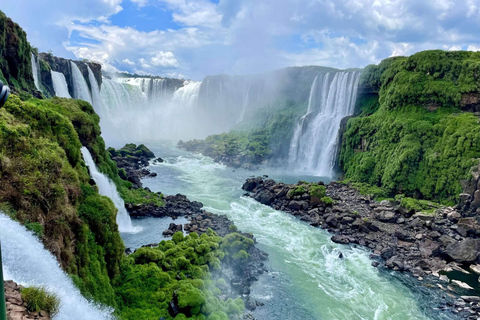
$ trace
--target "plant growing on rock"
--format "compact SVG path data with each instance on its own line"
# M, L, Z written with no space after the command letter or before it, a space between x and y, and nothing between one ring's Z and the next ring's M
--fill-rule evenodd
M38 312L43 310L49 313L52 318L59 312L60 301L56 295L48 292L45 288L41 287L28 287L21 289L21 298L25 304L27 310L31 312Z

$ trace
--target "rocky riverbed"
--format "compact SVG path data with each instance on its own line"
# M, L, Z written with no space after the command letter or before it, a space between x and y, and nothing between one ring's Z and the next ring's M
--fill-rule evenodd
M248 179L243 186L250 196L258 201L275 209L285 211L314 226L326 229L333 234L332 241L339 243L365 246L372 250L373 266L382 266L397 271L409 272L422 281L427 277L436 279L433 284L453 298L451 305L467 319L477 319L480 315L480 298L478 294L478 281L469 284L446 276L456 273L472 275L477 278L480 273L480 238L480 227L475 217L463 217L459 211L451 207L441 207L433 213L424 213L407 210L394 201L375 201L369 196L364 196L349 185L333 182L325 186L325 200L309 194L307 184L290 185L259 177Z

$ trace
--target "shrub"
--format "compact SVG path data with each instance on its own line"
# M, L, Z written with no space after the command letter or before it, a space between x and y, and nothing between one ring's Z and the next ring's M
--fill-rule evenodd
M309 193L311 197L317 197L320 199L326 196L326 188L324 185L312 184L309 188Z
M43 310L49 313L52 317L56 315L59 311L60 301L56 295L48 292L45 288L41 287L28 287L22 289L21 292L22 299L24 302L27 310L31 312L38 312Z
M320 200L324 203L329 206L333 204L333 202L332 198L327 196L327 197L320 198L322 199Z

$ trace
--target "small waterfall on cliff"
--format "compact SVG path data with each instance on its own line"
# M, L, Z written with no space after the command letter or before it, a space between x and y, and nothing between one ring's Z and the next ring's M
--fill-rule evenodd
M3 265L5 276L5 280L12 280L24 286L44 286L48 291L56 294L60 300L60 309L58 315L54 318L57 320L114 319L110 314L109 310L101 310L90 303L84 298L68 276L62 271L57 261L52 254L45 249L39 239L19 223L12 220L7 216L0 212L0 239L2 243Z
M31 54L31 59L32 73L34 80L35 88L36 86L37 90L41 91L40 84L40 74L39 72L40 68L38 60L36 56L32 53Z
M296 126L293 137L290 144L289 157L289 163L291 167L297 170L320 176L331 177L334 175L333 169L337 147L337 137L341 119L347 116L353 114L356 101L358 83L360 72L337 72L333 74L328 73L317 76L313 82L311 87L309 101L308 110Z
M85 162L90 171L90 175L97 185L100 193L102 195L109 197L113 202L118 211L116 219L118 226L120 232L126 232L131 233L139 231L135 229L132 225L131 219L128 213L125 208L125 205L123 200L118 193L115 184L103 174L99 172L91 155L87 148L83 147L82 146L81 151Z
M74 98L76 99L80 99L88 102L92 104L92 97L87 83L83 75L77 65L72 61L70 61L72 70L72 74L74 85L73 83L74 91Z
M246 85L246 90L243 101L242 109L238 122L239 123L243 121L245 117L245 113L249 103L249 95L251 86L251 82L249 81L248 80L248 85Z
M91 85L91 94L92 98L93 106L98 109L103 109L102 106L102 101L100 91L100 86L97 81L90 67L87 64L88 75L89 81Z
M59 97L67 98L71 98L68 88L68 86L64 74L59 72L51 71L52 80L55 93L56 96Z

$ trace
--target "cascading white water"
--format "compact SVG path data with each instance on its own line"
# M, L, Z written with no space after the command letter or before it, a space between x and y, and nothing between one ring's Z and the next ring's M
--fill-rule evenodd
M101 195L109 197L113 202L118 211L116 219L117 224L120 232L125 232L129 233L138 232L139 230L134 228L130 217L128 213L125 208L125 205L123 200L118 193L115 184L103 174L99 172L91 155L87 148L83 147L82 146L81 151L84 160L90 171L90 175L97 185Z
M41 91L40 86L39 71L40 69L38 60L36 56L32 53L31 54L31 59L32 73L34 80L35 88L36 86L37 90Z
M74 98L76 99L80 99L88 102L92 104L92 97L87 83L83 75L77 65L72 61L70 61L72 72L74 92Z
M134 78L121 78L114 80L104 78L100 94L102 102L100 106L94 102L94 109L100 114L104 136L109 142L119 144L135 140L158 139L183 139L196 137L194 133L194 125L198 120L196 107L201 82L185 81L184 85L173 93L169 93L165 79ZM116 133L112 137L109 133Z
M138 86L145 95L147 97L148 101L158 103L171 97L167 90L167 83L166 79L158 78L140 78L135 77L133 78L118 78L117 81L121 83L129 84L133 86Z
M101 309L88 302L80 293L71 280L61 269L57 261L51 253L46 250L36 236L35 236L19 223L12 220L7 216L0 212L0 239L2 243L3 265L5 276L5 280L12 280L24 286L40 286L45 287L48 291L56 294L60 300L60 308L55 320L88 320L93 319L97 320L108 319L114 319L110 314L113 310Z
M336 155L337 136L341 121L344 117L353 114L356 101L358 83L360 72L353 71L351 72L337 72L333 74L328 73L317 76L313 82L310 92L308 111L302 118L296 126L293 137L290 144L289 155L289 164L293 169L315 175L327 177L332 177L334 173L334 163Z
M51 71L52 80L55 93L56 96L59 97L67 98L71 98L71 96L69 92L67 83L64 74L59 72L53 71Z
M98 109L98 108L102 109L102 101L100 91L100 86L97 81L90 67L87 64L87 66L89 81L91 85L91 91L92 101L93 106Z
M198 102L199 90L200 90L201 82L193 81L185 81L184 86L175 91L172 100L174 105L179 106L185 106L186 111L190 111L195 108Z

